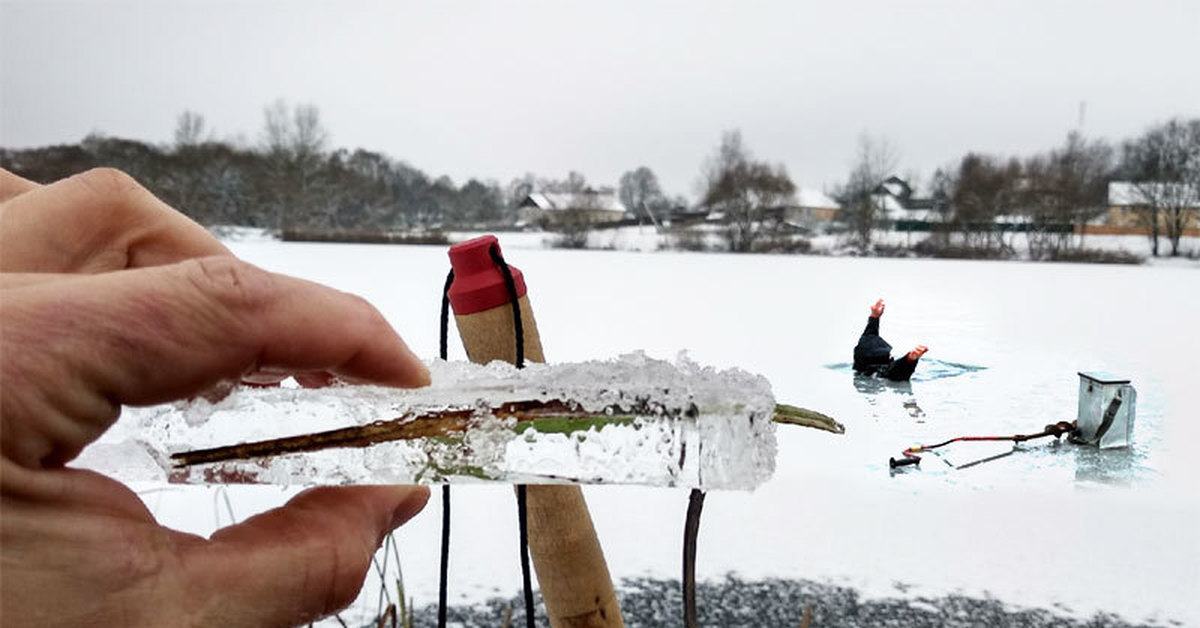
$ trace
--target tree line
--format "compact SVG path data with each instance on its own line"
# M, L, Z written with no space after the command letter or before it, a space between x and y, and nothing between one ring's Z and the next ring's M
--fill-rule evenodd
M433 177L403 161L366 149L331 148L317 108L310 105L289 106L281 101L265 108L260 141L254 144L215 140L202 115L187 110L178 117L172 143L161 145L91 133L79 143L20 150L0 149L0 166L29 179L46 183L98 166L119 168L131 175L166 202L202 224L258 227L282 231L286 229L376 231L397 231L462 227L493 228L515 224L517 204L532 191L576 191L589 187L583 175L572 171L562 180L527 174L502 187L497 181L472 179L458 186L447 176Z
M503 228L518 223L517 205L532 192L578 194L593 190L582 173L571 171L563 180L526 174L502 186L498 181L471 179L459 186L446 176L433 177L400 160L367 149L331 149L317 107L277 102L265 108L260 141L255 145L215 140L201 115L188 111L179 115L172 144L160 145L93 134L76 144L22 150L0 149L0 166L36 181L48 182L100 165L126 170L171 205L206 225L238 225L276 229L399 231L452 227ZM935 171L922 192L938 218L927 246L960 246L984 255L1006 256L1014 253L1015 232L1020 231L1033 259L1051 259L1084 245L1077 227L1099 216L1109 209L1108 182L1126 180L1143 203L1136 218L1150 236L1154 256L1160 254L1159 239L1165 237L1172 255L1179 255L1179 241L1200 205L1200 119L1174 119L1151 126L1141 135L1116 144L1071 132L1060 146L1025 157L968 153L952 164ZM783 165L755 158L736 130L725 132L701 170L699 208L718 214L729 251L775 250L790 238L784 208L794 203L795 185ZM880 183L897 172L898 152L885 139L862 136L845 180L832 191L841 208L839 221L856 245L867 250L879 230L892 227L880 199ZM665 193L652 170L643 166L625 172L618 181L617 196L633 214L655 221L688 207L687 199Z
M1085 231L1079 228L1110 210L1109 182L1125 182L1135 221L1149 235L1153 255L1160 255L1160 238L1167 240L1172 257L1180 254L1180 239L1200 213L1200 118L1176 119L1153 125L1140 135L1116 144L1070 132L1061 146L1022 157L1002 157L970 151L954 164L935 170L924 191L923 205L934 218L921 226L932 233L921 245L927 249L956 249L971 257L1007 257L1015 254L1016 233L1021 233L1030 259L1061 259L1083 248ZM795 187L783 166L754 159L736 130L726 133L705 166L703 206L726 213L726 238L730 251L778 250L786 214L774 210L793 202ZM870 249L879 231L891 227L881 184L898 171L898 151L885 139L863 135L846 179L831 192L840 206L840 221L854 243L863 250Z
M1168 120L1150 127L1140 135L1115 144L1102 139L1090 139L1073 130L1060 146L1031 155L1006 157L970 152L953 165L937 169L928 184L929 201L939 218L931 245L949 246L951 242L986 255L1006 256L1014 253L1014 234L1022 231L1031 259L1053 259L1083 246L1084 232L1077 228L1110 211L1109 182L1127 182L1136 223L1149 235L1153 255L1160 255L1160 238L1166 238L1172 256L1179 255L1180 238L1200 213L1200 118ZM860 141L858 156L846 183L838 191L846 222L862 247L869 246L874 230L882 226L883 213L874 194L879 181L896 169L895 153L886 143L866 138Z

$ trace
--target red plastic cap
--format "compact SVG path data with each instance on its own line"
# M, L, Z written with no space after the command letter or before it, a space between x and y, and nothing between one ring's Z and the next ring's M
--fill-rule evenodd
M490 234L452 245L449 250L450 261L455 276L448 293L450 304L456 315L471 314L507 304L511 300L500 268L492 258L491 249L500 250L497 238ZM509 265L514 281L518 298L525 295L527 290L521 270Z

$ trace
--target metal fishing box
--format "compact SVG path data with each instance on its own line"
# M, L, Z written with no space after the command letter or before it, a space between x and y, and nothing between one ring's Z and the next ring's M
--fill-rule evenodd
M1136 392L1129 379L1117 377L1105 372L1079 372L1080 379L1079 388L1076 442L1094 445L1102 449L1126 447L1131 444L1136 411Z

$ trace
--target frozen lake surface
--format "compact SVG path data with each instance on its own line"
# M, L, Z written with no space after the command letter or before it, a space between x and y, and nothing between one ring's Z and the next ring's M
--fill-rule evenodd
M1200 625L1200 499L1194 485L1200 474L1200 393L1196 386L1200 272L1186 265L1138 266L542 250L500 237L508 260L523 270L549 361L584 361L638 350L669 360L682 351L701 364L741 368L768 377L777 400L828 413L847 426L845 436L780 425L776 476L755 493L710 492L701 525L697 570L701 580L781 578L844 583L870 596L991 595L1007 604L1048 608L1076 618L1110 611L1131 620ZM240 257L269 269L318 281L364 296L379 308L420 356L436 356L440 297L448 262L445 248L245 241L230 245ZM1075 419L1079 371L1105 370L1131 379L1139 394L1134 448L1100 451L1037 440L991 462L958 471L929 454L920 467L893 474L887 461L908 446L962 435L1031 433L1052 422ZM686 491L605 486L584 488L614 578L678 578ZM514 498L507 487L455 487L450 578L451 603L472 603L516 593L520 585ZM856 380L846 365L871 303L882 296L888 303L881 334L900 352L920 343L931 347L911 383L901 384ZM436 492L425 512L398 532L406 584L418 607L436 601L440 509ZM143 487L145 500L165 524L203 534L228 521L222 497L211 488ZM226 492L239 519L283 502L292 491L269 487L233 487ZM1002 453L994 444L947 447L946 457L966 461ZM452 336L451 359L466 359Z

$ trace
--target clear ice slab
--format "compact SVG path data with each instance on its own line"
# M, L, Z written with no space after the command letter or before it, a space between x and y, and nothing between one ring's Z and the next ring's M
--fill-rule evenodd
M317 389L241 387L215 403L201 399L143 408L126 408L117 424L74 463L121 479L201 483L325 484L482 482L635 484L713 489L753 489L771 476L775 466L774 401L767 379L738 369L719 370L699 365L683 356L672 363L635 353L612 360L554 364L530 364L522 370L504 363L429 362L432 384L415 390L365 386L335 386ZM421 437L312 451L266 455L181 466L171 456L199 450L359 427L411 429L419 426ZM552 418L525 420L494 410L505 405L528 402L570 408ZM457 425L439 418L451 414L460 418Z

